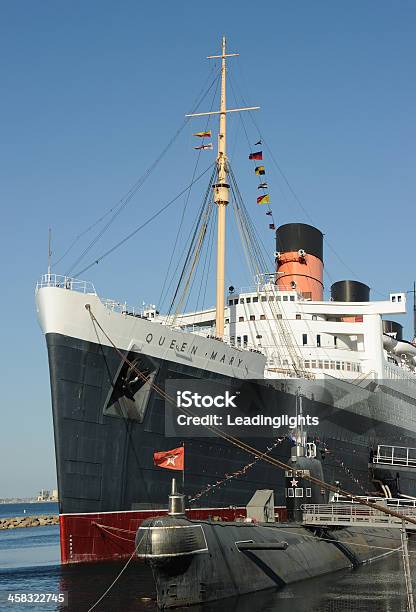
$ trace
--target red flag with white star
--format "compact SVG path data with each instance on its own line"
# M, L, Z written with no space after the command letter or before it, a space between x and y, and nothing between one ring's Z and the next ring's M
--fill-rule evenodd
M167 451L159 452L154 452L154 465L164 468L168 469L177 470L184 470L184 446Z

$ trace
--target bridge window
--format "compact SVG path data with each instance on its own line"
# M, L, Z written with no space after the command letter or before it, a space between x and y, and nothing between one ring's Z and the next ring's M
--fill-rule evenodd
M254 321L255 319L255 315L250 315L250 321Z
M265 320L266 318L264 314L261 314L260 316L260 320Z
M267 296L261 296L261 300L262 302L266 302L267 298Z
M245 347L247 346L248 342L248 337L249 336L245 335L243 337L243 343Z
M239 322L243 322L244 321L244 317L242 316L239 317Z
M295 301L295 297L296 296L293 295L289 296L290 301L293 301L291 302Z
M253 303L257 303L258 302L258 298L259 297L255 296L253 298Z
M283 296L283 301L288 301L288 296L286 295Z
M247 297L246 299L246 303L251 303L251 297Z
M296 320L301 320L302 316L301 318L301 314L296 314Z
M317 347L321 347L321 336L319 335L317 335L316 338Z
M302 342L304 346L307 345L308 339L307 334L302 334Z

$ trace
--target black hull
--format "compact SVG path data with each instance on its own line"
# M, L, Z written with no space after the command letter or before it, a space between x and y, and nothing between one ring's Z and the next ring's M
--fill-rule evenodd
M61 513L89 513L165 507L173 471L153 467L153 452L179 446L181 439L165 438L164 401L154 390L150 390L143 409L136 409L128 389L120 389L119 381L124 363L115 349L58 334L46 334L51 380L56 459ZM332 410L318 402L309 402L307 411L320 417L320 424L317 433L329 450L323 462L325 480L331 484L338 480L342 487L360 495L375 493L375 486L369 481L368 464L370 446L377 444L416 446L416 434L402 427L389 425L371 417L344 410ZM193 497L207 486L242 468L252 460L251 456L221 439L211 437L186 440L185 496ZM245 506L256 489L274 488L276 505L284 503L284 474L261 460L243 476L232 479L196 500L192 506L210 507ZM141 355L128 354L129 360L138 359L141 369L154 375L153 382L163 388L168 378L207 378L207 372L168 361L160 361ZM272 430L271 437L245 440L262 452L285 432L281 430ZM400 473L400 490L409 495L416 495L412 473ZM290 454L290 443L286 438L270 454L286 462ZM278 400L293 406L293 396L283 391L272 391ZM264 393L264 382L251 381L254 391ZM211 373L212 378L232 385L236 382Z

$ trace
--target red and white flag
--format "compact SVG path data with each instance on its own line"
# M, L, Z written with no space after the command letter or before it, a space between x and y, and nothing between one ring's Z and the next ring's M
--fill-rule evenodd
M164 468L168 469L177 470L184 470L184 446L167 451L159 452L154 452L154 465Z

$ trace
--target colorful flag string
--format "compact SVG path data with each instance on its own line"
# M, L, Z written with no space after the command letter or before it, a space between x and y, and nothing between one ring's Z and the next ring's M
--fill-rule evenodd
M188 500L190 503L195 501L204 495L212 492L221 486L233 479L244 475L261 460L263 455L259 456L256 456L254 460L238 470L230 474L225 474L225 477L219 480L212 484L208 484L205 488ZM268 455L275 448L282 443L285 437L281 437L276 440L271 446L267 447L265 453L262 454Z

